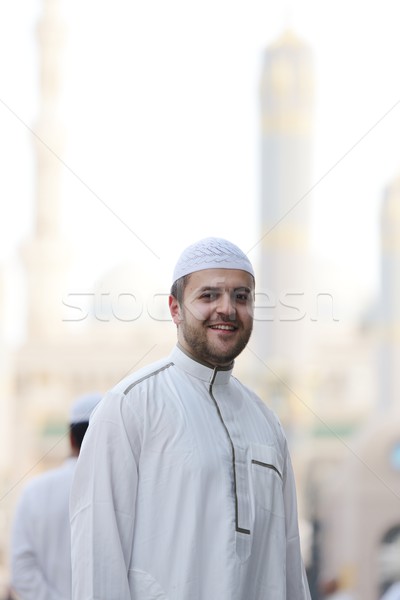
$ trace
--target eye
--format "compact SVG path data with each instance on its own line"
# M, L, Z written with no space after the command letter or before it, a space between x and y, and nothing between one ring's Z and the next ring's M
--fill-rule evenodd
M217 293L212 291L206 291L201 294L200 298L209 301L215 301L217 298Z
M249 298L249 293L245 291L239 291L241 292L236 292L234 297L235 297L236 300L240 302L247 302Z

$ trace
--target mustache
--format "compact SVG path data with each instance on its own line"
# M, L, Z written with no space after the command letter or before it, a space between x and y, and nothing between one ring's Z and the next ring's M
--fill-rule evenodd
M236 316L222 315L220 315L218 319L212 319L205 321L206 326L210 326L223 323L234 325L238 325L238 322Z

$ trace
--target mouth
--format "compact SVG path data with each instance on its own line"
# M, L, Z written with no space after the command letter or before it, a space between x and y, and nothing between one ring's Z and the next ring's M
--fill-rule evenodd
M214 324L209 326L210 329L220 331L225 331L232 332L237 330L237 326L230 324Z

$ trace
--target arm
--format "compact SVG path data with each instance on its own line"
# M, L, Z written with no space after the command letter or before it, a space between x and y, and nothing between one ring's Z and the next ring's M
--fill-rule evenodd
M128 577L128 571L131 559L137 483L138 442L137 423L123 395L108 394L96 411L86 434L77 465L70 500L72 567L72 600L131 600Z
M29 486L23 493L18 503L14 519L11 543L11 583L13 591L24 600L64 600L49 584L46 580L39 563L35 543L35 534L32 527L35 518L31 513L31 502L35 501L34 494L31 494L31 489Z
M297 503L294 476L291 461L288 450L286 448L286 461L284 477L284 496L286 527L286 561L287 569L286 573L287 583L287 598L291 600L311 600L308 583L301 555L299 532L298 524Z

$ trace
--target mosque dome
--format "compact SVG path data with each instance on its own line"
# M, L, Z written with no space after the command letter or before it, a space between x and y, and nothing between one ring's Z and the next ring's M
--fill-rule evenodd
M125 261L114 266L96 281L94 286L90 312L93 319L99 321L113 323L116 327L121 324L134 323L138 325L144 324L148 325L149 320L161 321L170 320L167 301L169 290L166 285L153 279L152 273L138 263L131 261Z

